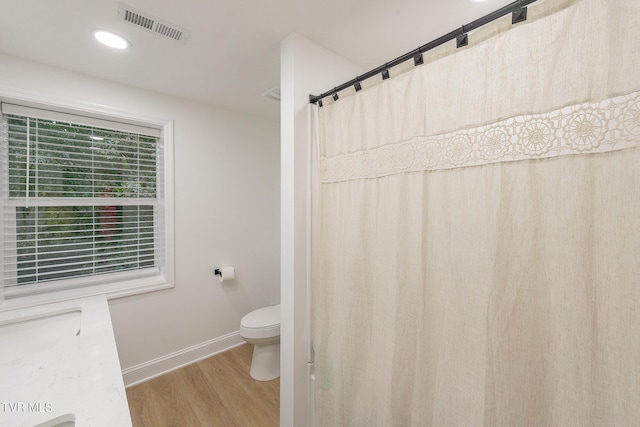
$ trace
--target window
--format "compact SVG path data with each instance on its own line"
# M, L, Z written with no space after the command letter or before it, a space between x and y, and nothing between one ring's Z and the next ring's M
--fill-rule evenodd
M2 206L0 234L1 283L6 297L93 285L118 284L137 279L160 276L165 270L165 220L166 207L164 201L164 147L160 129L148 126L14 104L2 103L3 129L0 150L0 202Z

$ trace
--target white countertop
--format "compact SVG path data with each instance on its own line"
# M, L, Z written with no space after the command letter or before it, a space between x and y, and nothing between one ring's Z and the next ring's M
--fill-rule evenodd
M32 427L55 418L71 414L75 416L75 425L83 427L127 427L132 426L106 297L100 296L0 312L0 427ZM30 327L37 324L40 331L31 337ZM15 338L28 335L28 339L21 342ZM80 333L70 331L79 329Z

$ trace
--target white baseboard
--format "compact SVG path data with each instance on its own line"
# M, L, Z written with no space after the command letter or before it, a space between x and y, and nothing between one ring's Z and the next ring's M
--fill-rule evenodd
M206 342L195 345L173 353L133 366L122 371L125 387L129 387L143 382L193 363L238 346L245 343L238 331L222 336Z

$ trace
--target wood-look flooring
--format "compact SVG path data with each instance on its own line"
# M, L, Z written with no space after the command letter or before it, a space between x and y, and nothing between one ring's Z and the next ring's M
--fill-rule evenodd
M279 427L279 378L271 381L261 382L252 379L249 374L253 345L245 344L193 364L126 389L132 421L134 427Z

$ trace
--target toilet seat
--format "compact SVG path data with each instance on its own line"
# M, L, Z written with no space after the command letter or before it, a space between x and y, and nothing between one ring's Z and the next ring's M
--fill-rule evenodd
M244 316L241 320L240 335L243 337L250 339L264 339L280 336L280 305L265 307L253 311Z

